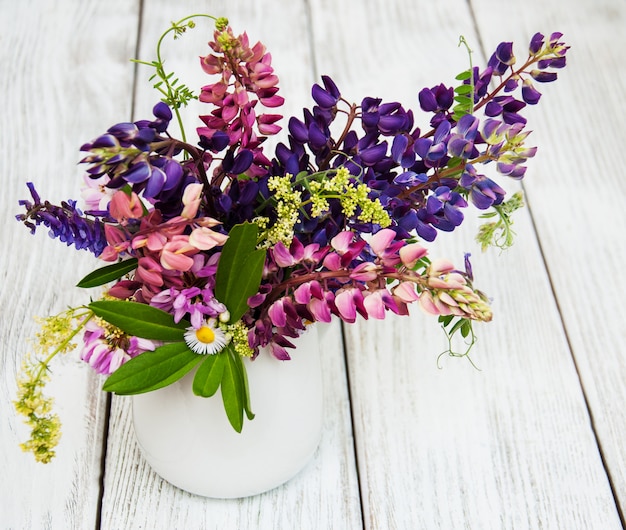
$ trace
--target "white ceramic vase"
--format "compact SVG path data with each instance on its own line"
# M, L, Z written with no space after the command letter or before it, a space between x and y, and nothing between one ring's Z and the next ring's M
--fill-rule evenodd
M191 493L214 498L235 498L256 495L280 485L296 475L312 457L319 443L322 429L322 378L320 360L321 339L325 327L314 325L295 341L297 350L290 350L291 361L278 361L267 351L262 351L254 361L245 358L250 392L251 408L256 417L250 421L245 418L242 433L237 433L228 422L219 390L211 399L195 396L192 391L193 372L172 385L156 391L133 396L133 422L137 440L144 458L159 475L172 484Z

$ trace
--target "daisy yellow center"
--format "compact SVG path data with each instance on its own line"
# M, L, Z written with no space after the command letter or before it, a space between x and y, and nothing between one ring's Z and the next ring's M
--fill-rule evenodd
M215 333L209 326L203 326L195 331L196 338L201 342L205 344L211 344L215 339Z

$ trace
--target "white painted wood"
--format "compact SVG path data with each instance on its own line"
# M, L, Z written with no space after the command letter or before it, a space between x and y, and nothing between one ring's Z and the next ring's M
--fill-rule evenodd
M472 250L478 284L494 297L495 322L479 328L481 338L473 357L483 371L478 372L462 360L445 359L443 372L436 368L436 355L444 346L434 322L417 310L410 319L392 318L384 322L368 322L347 328L352 400L366 527L371 528L621 528L620 522L590 424L581 389L527 212L517 218L518 245L503 257L493 253L483 256L472 240L474 227L464 227L464 237L453 242L443 235L436 255L453 256L460 265L463 251ZM442 82L452 83L454 75L466 67L466 54L455 46L460 33L476 44L471 15L465 3L366 2L356 11L349 2L319 0L311 5L319 71L331 71L343 94L357 99L365 95L381 95L415 105L419 89ZM485 2L485 9L492 13L479 27L497 28L500 10ZM528 179L538 178L550 162L545 158L534 161ZM576 88L551 87L553 102ZM521 16L521 10L510 16L508 26L514 26ZM560 121L568 120L571 112L561 107ZM524 4L528 20L541 9L531 10ZM565 214L568 205L563 204L556 211ZM547 223L550 211L545 211L542 222ZM524 49L532 32L521 42Z
M313 460L302 472L285 485L259 496L240 500L216 500L190 495L163 481L147 465L138 452L132 429L129 400L114 398L107 458L102 516L102 527L107 529L128 528L293 528L304 529L327 528L357 528L362 526L349 410L348 395L339 324L335 323L322 347L326 414L322 442ZM264 42L272 53L274 66L281 79L281 93L288 101L283 111L290 114L298 112L310 98L310 89L313 79L306 15L303 2L286 3L268 2L180 2L173 8L169 2L147 1L142 25L142 57L152 58L153 44L169 22L195 12L206 12L219 16L227 16L236 32L247 31L251 40ZM199 23L195 31L168 46L172 58L168 64L176 63L176 71L189 86L207 84L206 76L201 73L196 57L204 52L212 30L202 34L200 28L213 28ZM142 117L149 113L157 97L144 81L150 73L140 70L138 100L136 118ZM193 107L187 115L191 117L199 112Z
M0 257L0 346L0 414L3 423L0 432L0 527L16 529L92 529L96 523L105 403L99 380L75 354L53 361L53 380L46 390L56 399L56 410L63 424L63 435L56 460L46 465L36 463L30 454L22 453L17 445L28 437L28 431L11 406L16 394L15 376L28 347L26 340L36 332L33 315L44 316L61 311L64 307L88 302L90 292L81 292L73 286L98 262L86 252L78 253L47 237L45 228L34 237L13 219L18 210L17 200L28 197L27 180L34 181L42 196L56 202L76 196L82 181L81 170L77 168L80 146L100 133L112 111L128 115L130 104L129 91L132 84L132 70L126 59L133 49L136 24L135 2L113 1L105 3L89 1L12 2L4 0L0 4L0 51L2 107L0 126L2 137L0 172L2 178L0 238L4 249Z
M624 201L626 193L622 155L626 134L621 118L626 111L625 91L626 77L622 51L626 45L626 3L607 0L510 2L495 11L489 1L474 1L480 29L486 44L492 47L507 33L520 37L537 29L545 32L560 31L571 45L567 67L556 87L545 86L545 98L549 104L533 117L535 142L542 147L532 171L536 178L528 179L525 185L545 257L601 445L623 513L626 513L626 453L624 442L626 435L626 359L624 347L626 340L626 310L622 300L626 287L626 280L622 272L626 258Z

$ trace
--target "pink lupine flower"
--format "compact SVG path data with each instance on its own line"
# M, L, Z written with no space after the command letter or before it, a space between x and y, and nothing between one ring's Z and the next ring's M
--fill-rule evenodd
M267 135L271 135L276 134L283 128L275 123L281 119L282 119L282 115L272 114L261 114L257 119L258 129L261 134Z
M290 249L289 249L281 242L276 243L272 249L272 253L274 260L279 267L289 267L297 264L300 260L294 254L298 254L298 248L297 244L299 244L299 248L302 249L302 245L295 237ZM303 257L303 252L301 252L301 253Z
M413 282L407 282L400 282L393 290L393 295L401 300L406 303L411 303L417 301L419 297Z
M384 319L386 309L389 309L396 313L398 312L397 304L389 292L385 289L378 289L374 291L365 291L364 304L369 316L376 319Z
M304 247L303 257L303 261L317 264L321 261L328 252L330 248L326 247L320 248L320 245L317 243L312 243Z
M350 274L350 279L358 281L363 281L367 282L376 280L378 277L379 267L373 263L369 262L365 262L360 264L356 266Z
M193 219L196 215L201 202L201 196L203 189L203 185L199 183L191 183L186 186L183 194L182 201L184 206L180 216L187 219Z
M428 274L432 276L437 276L453 271L455 267L448 259L442 258L437 258L430 263Z
M320 322L331 322L332 318L330 307L327 298L321 299L316 298L312 298L310 302L307 305L307 309L309 310L315 321ZM332 295L332 293L325 293L328 295Z
M404 266L410 268L414 267L418 260L424 257L427 253L427 249L418 243L410 243L400 248L399 253L400 258Z
M136 281L132 280L120 280L107 291L107 295L122 300L126 300L130 298L135 296L136 293L142 286L141 282Z
M194 263L192 255L198 252L198 249L189 243L189 236L180 235L174 237L163 246L160 258L160 262L164 269L185 272L191 269Z
M381 256L389 246L396 236L396 232L390 229L382 229L372 236L369 242L370 247L377 255Z
M349 231L342 231L331 239L330 243L333 249L334 249L341 254L348 252L350 246L354 238L353 232Z
M342 320L348 323L355 323L357 313L361 314L364 318L368 319L368 314L363 302L364 300L363 294L361 290L355 287L344 289L342 289L337 292L335 298L335 305Z
M151 257L143 257L138 259L138 266L136 270L136 276L141 282L156 286L162 286L164 283L162 274L165 269Z
M227 240L229 236L214 231L207 227L202 226L194 229L189 236L189 244L199 250L209 250L217 246L223 246Z
M325 296L324 291L321 284L317 280L313 280L302 284L295 289L294 294L294 299L296 303L303 304L308 304L312 298L316 298L320 300L324 300Z
M367 291L364 300L364 305L369 316L375 319L381 320L385 318L385 306L379 293L379 291L375 291L373 292Z
M118 259L119 255L127 251L130 244L127 233L121 229L109 224L105 224L104 228L106 240L107 240L108 244L100 255L99 258L105 261L114 261Z
M372 236L369 241L369 245L372 250L383 262L386 266L393 266L400 263L400 257L398 256L398 252L404 245L404 241L394 241L397 235L396 232L390 229L382 229Z
M442 315L444 316L454 314L451 307L442 302L437 293L433 293L430 291L424 291L420 294L419 303L420 307L428 313L435 315Z
M112 197L109 206L109 214L123 225L127 224L128 219L140 219L144 214L144 208L138 196L135 192L131 192L130 197L125 191L117 191Z
M268 311L268 315L271 321L276 327L280 328L297 326L297 323L299 319L296 307L289 296L284 296L272 304Z
M337 271L342 268L341 261L341 256L335 252L331 252L325 256L323 262L323 266L328 269L332 271Z
M268 315L273 325L280 328L285 326L287 322L287 315L285 311L284 304L285 298L280 298L273 303L268 310Z
M198 287L193 287L180 290L173 287L158 294L151 299L150 304L161 309L172 313L174 317L174 322L180 322L185 315L189 315L190 321L192 325L195 329L199 329L206 318L217 318L227 310L225 305L215 299L212 289L208 288L201 289Z
M306 282L297 287L294 291L293 296L296 303L306 305L312 298L310 282Z
M286 349L282 346L274 342L270 342L268 345L272 354L276 359L284 361L290 360L291 358Z

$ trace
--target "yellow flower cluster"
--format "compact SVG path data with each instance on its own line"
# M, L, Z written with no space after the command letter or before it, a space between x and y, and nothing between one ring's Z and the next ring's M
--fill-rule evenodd
M340 167L333 176L318 181L313 179L308 185L311 195L312 215L317 218L330 209L328 198L335 198L339 200L344 214L348 217L353 216L359 207L361 211L358 216L358 220L366 223L370 222L378 224L383 228L392 224L389 216L378 199L372 200L368 197L371 188L362 183L355 186L350 180L349 171L344 167Z
M49 463L55 455L54 449L59 442L61 425L58 415L52 412L53 400L43 395L42 391L48 378L46 365L26 359L22 368L22 376L18 381L18 398L14 403L17 412L26 417L25 421L31 429L30 439L19 446L25 451L32 452L37 461L43 463Z
M60 353L66 353L73 350L76 346L73 340L92 314L80 308L71 308L66 311L43 319L39 318L35 319L40 326L40 330L32 344L33 351L24 361L18 383L17 399L14 403L16 411L25 417L25 422L31 429L30 439L20 446L25 451L32 452L36 460L43 463L49 463L55 455L54 449L59 442L61 425L58 415L52 412L53 400L42 393L48 378L48 364L53 357Z
M223 326L226 335L232 342L235 352L242 357L250 357L255 353L250 347L248 341L248 330L241 320L237 321L237 322Z
M280 241L287 247L291 244L294 234L294 227L299 219L300 212L304 206L311 204L311 216L315 218L325 215L330 209L329 199L338 199L345 217L352 217L359 210L357 218L361 222L378 224L382 227L388 227L391 223L391 219L378 199L372 200L368 197L371 190L367 185L361 183L356 185L350 181L350 173L346 168L342 167L336 170L319 173L312 175L306 175L302 180L296 179L296 183L292 182L293 176L288 174L282 177L271 177L268 181L268 189L274 193L273 199L276 203L277 220L268 230L269 219L261 217L254 220L263 231L261 247L268 248ZM302 194L294 185L301 185L309 191L310 197L307 201L302 201ZM315 177L322 177L318 181Z
M298 220L299 214L299 210L302 205L302 199L300 191L293 189L291 182L292 175L287 174L282 177L271 177L268 181L268 186L269 190L274 192L274 198L277 202L276 207L277 219L273 226L266 231L263 235L263 242L262 246L266 248L272 246L280 241L288 247L290 245L294 235L294 227Z

